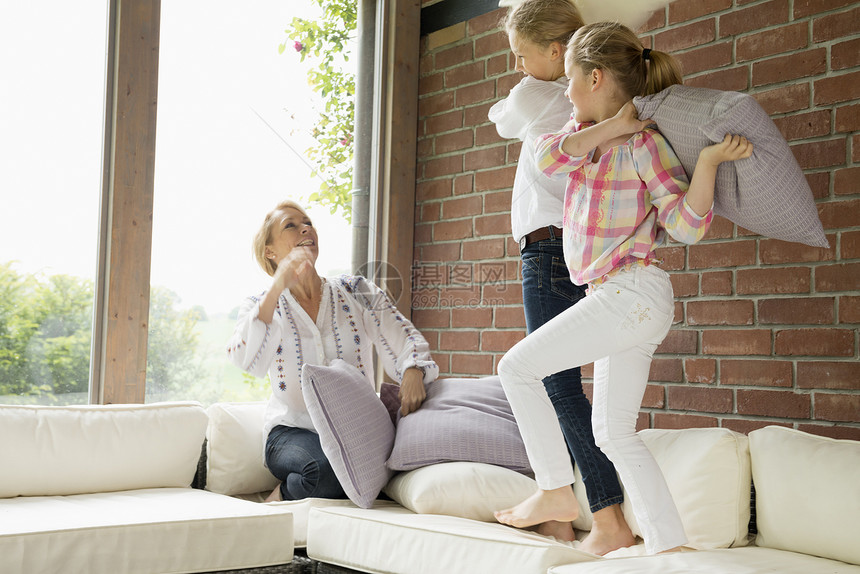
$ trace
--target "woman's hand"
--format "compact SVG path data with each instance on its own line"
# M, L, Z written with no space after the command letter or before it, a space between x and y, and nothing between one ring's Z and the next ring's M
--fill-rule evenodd
M426 392L424 384L424 373L419 369L414 367L405 370L400 385L399 394L401 401L401 414L405 416L417 410L420 406L426 397Z
M282 259L278 263L274 276L273 288L279 294L285 289L290 288L291 290L305 278L309 272L312 273L314 268L314 261L312 257L310 249L305 247L295 247Z

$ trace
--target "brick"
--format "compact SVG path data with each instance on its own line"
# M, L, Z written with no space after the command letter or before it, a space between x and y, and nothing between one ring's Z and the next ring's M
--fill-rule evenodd
M463 242L463 259L467 261L475 261L500 258L504 255L504 240L500 239L483 239L481 240Z
M500 234L506 235L511 233L511 222L509 214L496 214L475 218L475 230L477 236L501 235Z
M847 200L843 201L832 201L819 205L819 214L822 224L825 229L829 229L853 227L860 225L860 200Z
M860 231L847 231L841 233L841 248L840 252L843 259L856 259L860 258Z
M735 241L730 242L707 244L698 244L689 247L689 269L710 269L722 267L735 267L755 264L756 246L755 241Z
M667 31L657 33L654 38L654 46L658 50L671 53L688 48L705 44L716 39L716 34L715 27L716 21L714 18L682 26L680 26Z
M692 273L673 273L669 275L672 285L675 298L692 297L698 295L698 286L699 278L698 274Z
M429 34L426 40L427 50L432 51L439 47L459 41L466 37L466 26L464 22L456 24Z
M774 0L743 9L736 9L719 17L719 27L720 37L737 35L787 22L789 17L789 0Z
M754 330L707 330L702 333L702 353L708 355L771 355L771 332L767 330Z
M828 110L820 110L813 112L788 116L773 119L773 121L787 141L802 139L806 139L830 134L831 122L831 112Z
M479 308L459 308L451 310L451 327L456 328L488 328L492 326L492 308Z
M826 72L827 64L826 48L822 48L814 50L807 50L786 56L776 57L752 64L752 86L759 86L793 80L820 75Z
M684 320L684 309L682 301L675 301L674 308L674 313L673 317L672 324L675 325L683 324Z
M811 400L810 395L796 393L786 390L775 391L767 390L753 390L737 389L737 413L743 415L749 415L770 416L784 418L806 419L810 418Z
M811 285L811 272L809 268L794 267L788 268L743 269L737 271L736 284L737 293L742 295L757 294L784 294L809 293Z
M860 290L860 263L848 263L846 264L840 264L820 266L816 268L815 285L816 291L823 292L846 291L856 291Z
M465 175L459 175L454 178L453 188L454 194L458 196L474 192L474 176L470 173Z
M769 426L781 426L785 428L792 428L792 425L784 422L769 420L726 419L722 420L721 427L746 435L753 431Z
M698 332L693 330L671 329L655 352L658 354L696 354L698 347Z
M414 233L413 240L414 244L426 244L432 242L432 225L426 224L416 224L414 227Z
M854 427L849 427L842 425L827 425L805 424L800 424L797 429L811 434L828 437L836 439L860 441L860 428Z
M726 10L732 7L732 0L679 0L670 4L668 8L669 15L668 20L670 24L674 24L691 20L710 14Z
M424 123L425 129L425 135L434 135L462 128L463 126L463 112L460 110L455 110L450 112L432 116L427 118Z
M465 43L441 50L435 53L434 60L435 70L441 70L465 63L472 62L474 59L473 43Z
M451 314L449 310L445 309L441 310L431 309L416 309L412 311L412 321L416 328L423 330L431 328L448 328L451 323Z
M497 79L497 93L499 98L506 97L514 87L523 79L523 75L519 72L515 72Z
M510 51L510 46L507 34L502 31L475 39L475 58L483 58L491 54Z
M856 131L860 130L860 104L837 107L834 128L837 133Z
M449 330L440 332L440 349L454 351L477 351L479 348L479 332L474 330L466 331L453 331Z
M667 429L706 428L711 428L718 427L718 421L716 417L671 413L654 413L654 428Z
M860 362L850 360L845 362L835 361L798 361L797 366L797 388L816 389L845 390L860 391Z
M655 254L658 259L662 261L659 267L665 271L675 271L684 269L686 257L686 249L683 247L661 247L656 250Z
M484 62L473 62L462 65L444 72L445 76L445 84L447 89L453 88L480 81L484 79Z
M526 329L526 324L525 317L523 311L519 308L498 307L494 309L494 326L497 328L519 328Z
M690 75L727 66L732 63L732 42L723 42L721 43L707 46L687 51L682 53L674 54L680 64L684 75Z
M860 31L860 8L853 9L820 17L813 19L813 41L817 43L830 41L856 34Z
M754 320L754 303L750 300L734 300L730 301L692 301L687 303L686 310L687 324L692 325L752 325Z
M701 292L703 296L726 295L731 295L733 291L732 286L732 271L718 271L716 272L705 272L701 274Z
M468 217L480 214L482 211L482 198L479 196L469 196L464 198L452 199L441 203L443 216L447 220Z
M433 231L434 241L442 241L460 239L472 237L472 220L467 220L443 221L433 224Z
M834 195L854 195L860 193L860 166L836 170L834 176Z
M794 0L794 18L798 19L819 13L829 11L851 5L856 0Z
M506 10L501 8L473 18L468 23L468 28L469 36L473 36L494 30L499 26L499 23L505 15Z
M860 323L860 296L843 296L839 298L839 323Z
M472 375L479 376L486 376L493 373L493 359L492 355L480 354L465 354L457 353L451 355L451 368L452 374L463 376L468 376Z
M715 215L712 220L711 224L703 239L703 240L724 239L733 238L735 226L734 223L727 219L718 215Z
M510 143L507 147L507 163L514 163L518 162L522 149L522 142L517 141L517 142Z
M512 191L503 191L484 194L484 213L509 212L511 205L512 195Z
M660 9L653 12L648 19L637 31L638 33L642 33L664 27L666 23L666 10Z
M743 36L736 40L736 62L748 61L804 48L808 45L808 24L803 22L802 22Z
M495 132L499 142L504 141L504 138L499 137L494 124L489 124L488 114L489 110L495 102L495 101L487 102L469 106L464 109L464 125L470 127L483 125Z
M440 290L440 306L454 308L470 308L488 306L480 297L480 291L479 287L468 285L460 285Z
M786 329L775 333L775 355L796 356L850 356L854 355L855 337L854 331L849 329L821 328L814 329Z
M661 409L665 407L665 389L663 385L655 384L648 384L644 393L641 405L642 408L650 408Z
M441 135L435 138L435 154L441 154L471 148L474 144L474 134L472 130L462 130L460 131Z
M445 198L451 196L452 184L452 180L448 179L439 179L441 180L423 181L416 183L416 200L420 202L428 200Z
M429 74L431 75L424 76L419 79L419 97L420 97L440 91L444 88L444 75L441 73Z
M487 77L493 77L506 72L508 69L508 58L507 54L499 54L501 55L494 56L487 59L485 70Z
M489 80L487 81L462 87L456 90L455 95L455 106L460 107L469 106L478 103L496 99L496 84L495 80Z
M434 148L435 138L422 138L417 141L416 152L416 156L419 162L422 163L434 155Z
M716 367L717 363L715 359L705 358L686 358L684 361L684 368L686 381L690 383L705 384L714 384L716 381Z
M525 337L524 331L507 331L494 330L490 331L484 331L481 336L481 351L487 351L506 352L518 342Z
M495 285L488 285L483 288L482 296L487 305L522 305L522 291L519 283Z
M812 192L813 198L817 200L820 199L828 198L830 194L830 172L819 172L821 173L805 174L805 176Z
M860 422L860 395L855 395L822 393L816 392L814 395L814 418L817 420L822 420L844 422Z
M860 134L852 136L852 162L856 163L860 162Z
M475 174L475 191L488 191L508 188L512 187L516 167L505 167L492 170L482 171Z
M484 169L493 168L505 165L506 146L495 146L491 148L484 148L471 152L466 153L464 157L464 169L468 171L475 171Z
M637 417L636 430L637 432L646 428L650 428L650 417L649 413L645 412L640 412Z
M814 81L814 103L817 105L823 105L844 102L854 100L860 98L860 72L854 72L831 76Z
M810 104L811 90L809 83L803 82L753 94L753 96L766 112L771 115L781 113L793 112L809 108Z
M683 382L683 371L681 359L667 358L654 358L650 366L649 377L649 381L672 382L679 383Z
M715 413L730 413L733 409L733 391L729 389L697 387L669 386L668 391L668 408L674 410L680 410Z
M841 165L844 165L846 156L846 140L842 138L837 139L798 144L791 146L791 150L802 169L809 169L822 168Z
M420 215L418 218L418 223L427 222L439 221L441 217L441 210L442 202L433 202L431 203L424 203L420 205Z
M832 70L836 71L854 67L860 65L860 38L851 40L835 44L831 47L830 62Z
M449 243L437 243L421 247L421 255L420 260L426 262L433 262L456 261L460 259L460 242L451 242Z
M422 118L452 111L454 108L454 92L444 92L439 94L420 98L418 106L418 115Z
M720 364L720 384L735 386L754 386L791 387L793 382L792 363L788 361L774 360L755 360L743 359L739 360L721 359Z
M748 89L749 85L749 69L745 66L711 72L685 79L684 84L689 86L729 91L744 91Z
M821 262L835 259L835 247L825 248L813 247L797 243L771 239L762 239L759 243L759 256L761 263L770 265L775 264L810 262ZM836 244L832 241L831 246Z
M435 352L432 354L432 358L439 368L440 376L451 376L450 365L450 360L451 354Z
M835 297L817 297L812 298L765 299L758 302L758 324L801 324L818 325L833 324L835 319Z

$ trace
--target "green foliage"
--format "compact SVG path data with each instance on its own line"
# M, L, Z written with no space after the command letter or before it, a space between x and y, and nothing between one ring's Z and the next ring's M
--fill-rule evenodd
M309 85L322 97L324 104L313 132L317 144L306 151L316 166L315 174L323 179L320 189L309 196L310 202L328 206L332 214L340 210L347 220L351 220L351 198L353 161L355 74L344 69L349 57L349 43L355 32L357 17L357 4L355 0L313 0L322 10L322 17L316 21L294 17L286 32L287 38L279 47L279 54L289 49L300 53L301 61L310 64L307 74Z

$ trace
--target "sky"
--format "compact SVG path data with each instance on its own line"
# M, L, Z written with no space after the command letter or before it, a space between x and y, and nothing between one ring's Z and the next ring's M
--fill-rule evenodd
M301 200L320 186L303 154L313 142L309 134L318 112L298 54L290 46L279 56L278 45L287 39L285 31L293 16L313 17L318 9L307 0L248 0L242 3L225 1L180 0L162 3L160 44L151 284L176 291L184 308L202 305L209 314L230 312L246 296L267 289L270 280L252 259L251 240L266 213L283 198ZM100 177L104 76L105 5L99 2L72 3L52 0L43 3L6 2L0 10L0 138L0 263L13 260L16 271L47 275L62 273L92 278L95 272ZM312 208L309 212L320 233L320 257L316 267L321 274L341 273L351 268L351 229L340 215L331 216L327 208Z

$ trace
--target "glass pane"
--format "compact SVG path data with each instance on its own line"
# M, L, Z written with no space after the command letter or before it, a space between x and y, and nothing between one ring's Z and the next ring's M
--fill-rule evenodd
M5 2L0 9L0 148L0 403L70 404L88 402L94 275L96 271L104 100L107 3L48 0L37 2Z
M196 400L206 405L219 401L263 400L269 396L268 382L245 375L226 360L226 348L242 299L267 289L271 280L254 262L250 243L265 214L284 198L298 200L319 189L319 180L313 177L304 151L313 143L309 127L303 125L318 114L310 108L317 97L307 84L306 71L294 50L278 51L293 16L311 17L320 10L308 0L259 0L241 4L196 0L162 3L161 17L149 347L146 390L146 402L165 400ZM320 232L321 253L317 266L319 273L330 276L350 270L351 231L343 217L318 208L309 212Z

